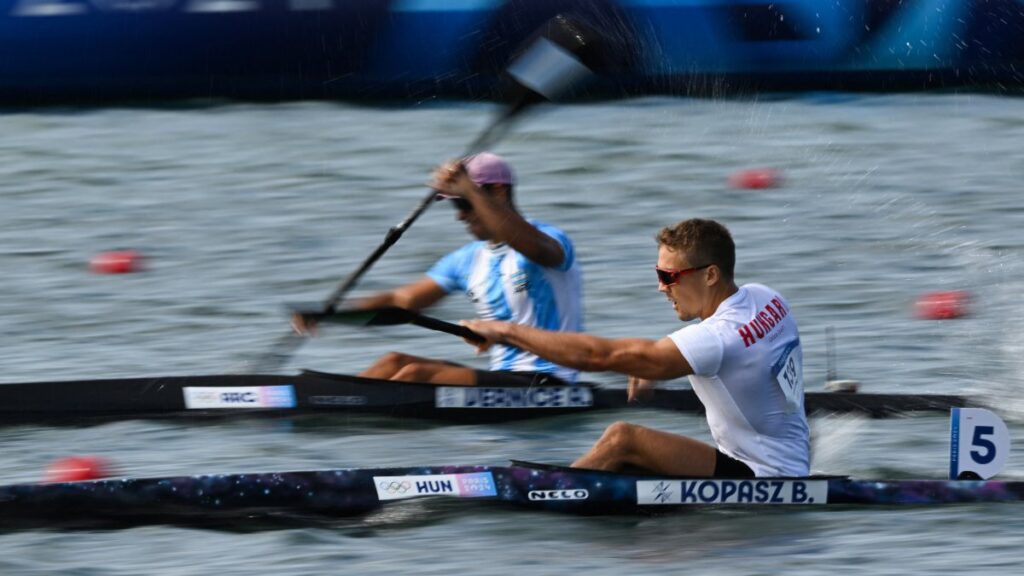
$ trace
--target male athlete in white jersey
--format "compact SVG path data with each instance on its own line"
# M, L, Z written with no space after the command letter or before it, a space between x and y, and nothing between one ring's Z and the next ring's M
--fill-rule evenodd
M659 248L656 268L660 291L667 296L681 321L701 319L657 341L645 339L607 339L585 334L562 334L519 325L485 321L467 321L466 326L488 339L481 349L496 344L521 348L556 363L588 371L613 371L630 375L629 399L650 391L655 381L688 375L693 388L706 409L707 420L717 448L694 439L623 422L612 424L589 452L572 464L577 467L615 471L631 466L666 475L717 477L807 476L809 472L809 430L805 415L802 376L802 352L797 326L787 301L778 292L759 284L736 285L734 281L735 247L727 228L712 220L690 219L662 230L657 237Z
M483 152L464 161L445 164L434 171L432 186L456 208L458 218L477 240L443 257L419 281L360 300L353 306L366 309L393 306L416 310L424 309L456 290L465 292L473 301L479 317L532 326L555 331L582 331L582 293L580 268L571 239L561 229L521 216L513 202L513 173L507 162L495 154ZM477 370L453 363L395 352L388 353L359 375L364 377L440 384L471 385L495 385L517 380L533 383L575 382L577 370L560 366L517 348L497 344L491 348L490 370ZM308 329L299 316L292 320L300 332Z

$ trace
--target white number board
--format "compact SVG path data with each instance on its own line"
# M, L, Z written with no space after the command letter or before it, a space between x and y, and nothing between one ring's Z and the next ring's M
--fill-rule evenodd
M950 479L959 479L963 473L973 473L984 479L990 478L1001 472L1005 466L1010 448L1010 439L1008 430L1004 422L995 414L988 410L979 408L953 408L951 414Z

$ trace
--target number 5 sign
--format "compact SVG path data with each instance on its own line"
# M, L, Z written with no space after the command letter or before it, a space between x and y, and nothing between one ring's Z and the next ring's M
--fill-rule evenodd
M1009 432L1004 422L996 415L989 410L978 408L953 408L951 412L951 432L950 479L972 478L976 475L984 479L988 479L1002 471L1006 463L1010 447Z

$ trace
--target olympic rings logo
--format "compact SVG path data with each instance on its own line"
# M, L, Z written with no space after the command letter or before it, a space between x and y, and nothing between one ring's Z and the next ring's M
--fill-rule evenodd
M404 494L412 488L410 481L381 481L378 485L379 489L389 494Z

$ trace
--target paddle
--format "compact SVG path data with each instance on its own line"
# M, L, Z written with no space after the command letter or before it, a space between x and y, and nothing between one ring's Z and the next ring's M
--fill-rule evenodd
M300 314L304 319L322 323L329 322L357 326L385 326L410 324L454 335L481 343L485 341L483 337L466 327L423 315L414 311L398 307L383 307L371 309L356 309L336 310L325 312L319 309L299 308L293 308L293 312Z
M588 64L597 62L602 56L597 34L580 24L559 14L544 25L520 53L513 59L506 72L513 86L504 92L511 97L510 102L469 146L464 157L490 147L506 133L513 120L533 104L547 100L552 100L565 93L584 77L591 74ZM383 242L369 255L357 269L344 279L323 303L321 312L326 316L334 312L337 306L365 273L403 234L437 198L438 191L432 189L407 217L388 231ZM304 336L291 331L277 339L269 351L253 363L250 369L263 373L276 370L286 363L294 352L305 340Z

